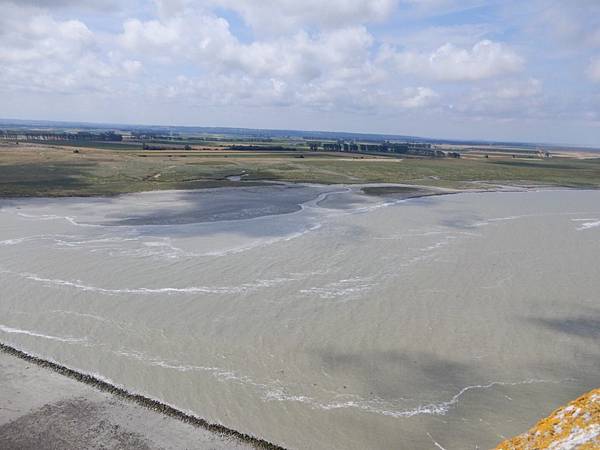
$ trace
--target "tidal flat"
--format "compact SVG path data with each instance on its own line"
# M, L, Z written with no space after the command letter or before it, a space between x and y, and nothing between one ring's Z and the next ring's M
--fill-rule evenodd
M364 194L361 185L297 185L288 185L139 193L100 198L16 198L0 200L1 342L161 402L202 419L289 448L363 449L406 448L488 448L521 432L560 405L597 386L600 367L598 290L600 270L596 262L600 249L600 191L569 190L469 193L408 199Z

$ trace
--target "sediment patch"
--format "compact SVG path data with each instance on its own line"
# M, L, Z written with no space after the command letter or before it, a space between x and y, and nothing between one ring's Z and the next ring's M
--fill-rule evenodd
M10 449L33 450L49 450L53 449L70 450L77 450L83 448L116 448L136 450L151 450L151 445L142 434L127 431L117 424L111 423L102 414L102 405L83 398L75 398L45 405L41 408L4 425L0 426L0 447Z
M283 450L280 446L247 434L239 432L218 424L213 424L203 419L184 412L159 401L137 394L130 392L123 388L115 386L94 376L80 372L54 362L37 357L11 346L0 343L0 351L41 367L49 369L57 373L113 395L167 416L172 417L186 423L209 431L214 433L233 438L252 445L258 449Z

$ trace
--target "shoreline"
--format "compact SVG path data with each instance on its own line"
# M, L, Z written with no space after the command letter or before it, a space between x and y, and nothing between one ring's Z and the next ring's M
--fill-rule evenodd
M122 199L126 201L127 197L136 196L170 194L188 194L209 195L226 191L234 192L238 189L249 191L260 187L269 188L278 187L284 189L296 189L300 190L314 188L324 189L343 188L346 193L364 198L381 201L388 204L423 199L462 194L517 193L557 191L595 191L600 189L588 188L559 187L547 185L498 185L488 188L478 188L455 189L423 185L412 185L396 183L321 184L311 183L280 182L276 183L268 182L260 185L252 184L248 186L189 189L152 190L137 192L122 193L107 197L103 195L85 197L73 196L56 197L36 196L4 198L0 195L0 211L5 207L18 206L18 202L70 201L75 201L88 199L109 200ZM211 213L207 211L202 215L183 221L154 223L150 222L112 223L111 226L141 226L150 227L168 225L179 225L191 223L209 223L213 224L255 220L271 216L293 215L304 211L305 207L314 204L321 207L322 197L343 192L316 192L311 198L295 199L285 205L295 205L295 208L260 213L248 216L213 219L206 219ZM263 195L259 190L253 193ZM231 208L226 210L231 213Z
M505 192L518 192L553 189L560 190L599 190L600 188L592 187L578 187L558 185L521 185L499 184L493 187L485 188L449 188L427 185L395 183L355 183L299 182L281 181L265 179L266 180L257 180L234 182L230 185L223 185L200 187L185 189L166 189L134 190L126 192L117 192L109 194L103 193L87 193L79 195L5 195L0 192L0 201L31 199L111 199L129 195L142 194L210 191L220 189L231 189L281 186L296 187L329 187L340 186L357 189L357 192L370 197L389 197L393 196L399 199L408 199L442 195L470 193ZM380 189L389 190L389 192L375 192Z
M107 393L114 397L124 400L164 416L172 418L215 435L234 439L242 443L248 444L257 449L272 450L285 450L284 448L260 438L229 428L223 425L210 423L206 420L183 411L159 401L142 395L130 392L124 388L116 386L93 375L87 374L49 360L31 354L7 344L0 342L0 354L5 354L34 365L93 388L97 391Z
M154 152L151 156L139 151L127 151L88 147L75 154L72 148L52 148L39 144L0 146L0 198L59 197L112 197L118 194L162 190L249 186L267 183L278 183L336 185L344 184L355 185L374 183L425 185L467 191L473 188L493 189L503 185L524 186L530 185L581 188L600 188L600 158L584 159L562 157L555 160L542 160L527 158L514 159L516 155L503 154L487 159L478 153L459 159L414 157L402 159L376 156L362 157L349 153L334 153L320 154L311 152L275 154L271 153L226 151L217 155L210 151L198 151L190 153Z

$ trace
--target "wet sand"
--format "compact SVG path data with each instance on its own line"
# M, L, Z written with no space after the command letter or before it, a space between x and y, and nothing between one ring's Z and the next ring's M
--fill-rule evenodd
M214 432L153 410L57 373L32 361L28 361L0 349L0 448L28 450L61 449L67 450L92 449L131 449L135 450L195 448L200 450L217 449L241 449L269 448L261 443L245 442L239 438L223 433Z
M421 186L399 185L372 185L362 188L362 192L368 195L386 197L390 197L400 199L406 199L430 196L438 195L442 195L459 192L454 190L444 189L439 189Z

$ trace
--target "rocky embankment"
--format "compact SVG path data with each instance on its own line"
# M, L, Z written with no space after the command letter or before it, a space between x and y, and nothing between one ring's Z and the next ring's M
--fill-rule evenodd
M495 450L532 450L536 449L565 450L577 449L584 450L600 449L600 389L596 389L582 396L568 405L555 410L548 418L543 419L527 432L514 438L501 443Z

